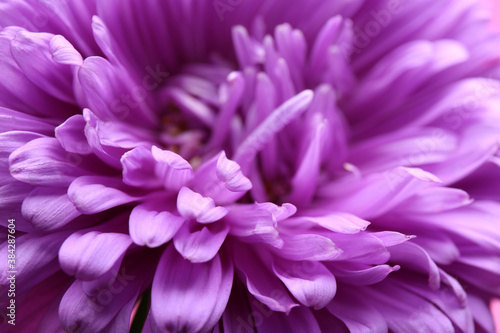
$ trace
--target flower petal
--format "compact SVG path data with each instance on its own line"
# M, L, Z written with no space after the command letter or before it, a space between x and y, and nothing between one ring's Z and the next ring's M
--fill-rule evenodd
M315 234L296 234L292 235L280 234L284 241L283 247L273 250L276 254L284 258L297 261L304 260L319 261L336 259L341 255L343 251L335 246L334 242L330 238Z
M31 141L18 149L11 154L9 158L11 175L20 181L35 185L49 186L53 187L64 186L68 186L76 177L81 176L88 172L83 168L83 161L64 151L58 141L54 138L40 138Z
M171 245L166 249L161 258L153 281L151 297L151 309L155 323L163 331L167 331L192 333L199 332L211 320L220 318L223 309L229 298L229 287L232 283L232 267L226 263L222 262L221 258L217 255L209 262L194 264L182 258Z
M243 175L241 169L237 163L226 158L225 152L222 152L219 156L217 163L217 168L216 172L219 179L224 182L225 186L231 191L236 192L244 192L249 190L253 187L249 179Z
M302 304L308 307L312 307L317 310L323 308L332 300L335 295L337 288L335 277L323 264L313 261L293 262L285 260L275 260L273 263L273 271L278 277L287 287L295 298Z
M243 275L242 281L246 284L248 291L258 300L274 311L289 313L292 308L298 306L291 298L281 282L270 270L265 264L260 257L255 254L253 249L242 246L234 250L233 254L234 258L234 264Z
M86 139L84 131L86 123L82 115L75 115L69 118L55 129L55 135L61 145L67 152L86 155L91 153L92 151Z
M197 193L186 187L183 187L179 192L177 202L177 209L182 216L187 219L194 219L201 223L210 223L219 220L228 213L228 209L220 206L216 206L212 198L204 197L198 193Z
M84 232L86 231L78 231L68 237L62 245L59 251L59 261L62 269L69 275L73 275L79 280L93 280L110 270L117 261L121 261L127 249L132 243L130 236L118 233L103 233L96 231Z
M60 228L67 224L77 217L81 215L81 213L77 211L75 207L68 197L66 188L57 188L37 187L29 193L29 195L24 199L22 207L22 213L26 220L32 224L36 230L48 231L52 231Z
M21 30L11 42L11 51L15 60L24 74L35 84L51 95L59 99L68 103L75 103L72 87L73 76L69 67L59 64L53 60L49 51L49 44L53 35L45 33L34 33Z
M163 202L159 201L148 201L138 205L131 211L129 223L130 235L133 241L138 245L151 247L152 248L160 246L170 241L181 227L185 219L170 212Z
M55 35L50 41L50 52L53 58L57 63L69 65L79 66L83 65L83 59L81 55L65 37L60 35Z
M96 176L83 176L74 180L68 188L68 196L78 210L79 211L84 214L94 214L139 199L139 198L129 195L122 191L123 185L119 179L115 178Z
M162 181L163 185L166 189L176 191L189 182L193 176L193 171L191 165L179 155L173 152L166 150L162 150L153 145L152 150L152 155L156 162L155 171L156 176Z
M283 129L286 125L305 111L310 104L314 95L312 91L306 90L291 98L284 103L272 112L272 114L248 136L238 148L234 157L234 161L240 165L244 171L255 156L274 135Z
M221 222L217 222L209 225L201 225L191 221L185 224L174 237L174 245L178 252L186 259L194 263L206 262L213 259L221 247L229 231L229 227Z

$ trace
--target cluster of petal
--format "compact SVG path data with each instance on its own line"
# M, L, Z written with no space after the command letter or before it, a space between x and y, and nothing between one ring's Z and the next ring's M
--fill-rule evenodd
M494 50L500 38L487 32L488 16L476 1L438 0L300 1L291 6L289 1L189 1L87 0L61 1L9 0L0 6L0 201L2 234L7 232L8 219L15 219L18 316L15 328L4 320L1 331L78 332L127 332L135 306L145 313L144 332L494 332L488 301L500 295L500 194L500 111L500 53ZM8 305L8 261L0 262L0 307ZM2 241L0 252L7 259L8 242Z

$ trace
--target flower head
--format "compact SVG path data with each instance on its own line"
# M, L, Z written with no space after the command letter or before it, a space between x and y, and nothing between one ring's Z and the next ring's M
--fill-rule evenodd
M500 234L497 226L500 213L499 113L495 105L500 97L498 36L487 32L488 21L482 6L471 1L431 0L315 1L197 1L77 0L68 2L10 0L0 7L0 173L0 209L16 222L16 276L19 307L16 330L50 332L127 332L134 307L147 317L135 316L133 327L154 332L494 332L487 302L500 295ZM0 262L0 300L7 305L7 260ZM5 240L1 252L9 251ZM6 217L0 222L6 231Z

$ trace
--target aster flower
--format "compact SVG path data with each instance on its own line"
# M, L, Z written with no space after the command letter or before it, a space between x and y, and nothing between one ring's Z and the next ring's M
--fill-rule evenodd
M60 1L10 0L0 5L0 203L3 234L10 218L16 220L16 327L3 320L2 332L128 332L134 307L133 331L155 332L494 332L488 301L500 296L499 169L499 77L498 36L488 33L488 11L474 1L429 0L319 1L188 1L88 0ZM0 298L2 310L10 303L7 259L0 261ZM7 258L8 242L2 241L2 258Z

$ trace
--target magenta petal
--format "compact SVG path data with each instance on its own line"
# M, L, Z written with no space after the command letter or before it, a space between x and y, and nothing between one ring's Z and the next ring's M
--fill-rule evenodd
M50 52L54 60L55 61L61 64L65 64L69 65L80 66L83 64L83 59L81 55L73 46L73 45L62 36L58 35L52 38L50 42Z
M179 155L173 152L166 150L162 150L153 145L152 150L152 157L156 160L155 171L156 176L158 177L166 189L176 191L189 182L193 176L193 171L191 165Z
M387 322L389 329L396 332L409 332L423 330L433 332L453 333L455 330L449 317L437 308L435 304L423 298L420 295L407 290L406 288L393 283L384 283L377 288L363 288L363 294L367 297L371 297L373 302L377 305L376 308L384 317Z
M280 224L285 227L292 228L296 226L306 227L307 226L320 226L324 228L335 232L347 234L354 234L365 230L371 223L362 219L361 219L354 215L346 213L333 213L325 216L309 217L303 217L291 218Z
M279 313L274 313L263 320L262 325L259 325L258 332L296 332L319 333L323 332L320 328L317 320L313 314L313 311L303 306L292 308L289 314ZM340 332L330 325L328 329L334 332ZM258 309L255 306L254 309Z
M84 214L92 214L106 210L110 208L134 201L138 199L127 194L120 190L123 186L119 179L96 176L83 176L74 180L68 188L68 196L78 210Z
M26 220L30 222L36 230L50 231L55 230L67 224L77 217L81 215L69 199L65 188L55 188L37 187L24 199L22 207L22 213Z
M202 225L192 222L185 224L174 237L174 245L178 252L186 259L194 263L206 262L212 259L217 254L225 239L230 229L220 221L209 225Z
M62 269L69 275L73 275L80 280L93 280L110 270L117 261L121 261L127 249L132 243L130 236L124 234L114 233L103 233L95 231L86 232L80 231L69 236L59 250L59 261Z
M440 284L440 276L438 268L436 264L425 250L419 246L410 242L407 242L391 248L391 259L398 263L402 266L416 271L420 273L428 274L429 278L428 277L429 286L433 289L437 289Z
M74 103L75 100L72 89L72 84L73 76L69 68L54 61L49 51L49 43L53 35L45 33L34 33L21 30L11 42L11 51L15 60L25 75L34 83L53 96L68 103Z
M196 171L190 186L193 190L205 196L209 196L219 205L223 205L233 203L245 195L247 187L252 185L246 182L246 177L241 173L239 165L232 161L225 158L225 153L221 152L202 164ZM234 189L232 191L230 187Z
M79 160L72 161L70 154L65 152L59 143L55 138L40 138L32 141L23 146L12 153L9 158L11 175L18 180L35 185L50 186L56 187L69 185L75 178L87 173L79 164Z
M61 145L67 152L79 154L90 154L92 151L88 143L84 133L84 130L86 123L82 115L75 115L69 118L55 129L55 136L59 141Z
M252 185L249 179L243 175L241 169L237 163L228 159L227 158L224 152L222 152L219 157L217 161L217 175L221 181L223 181L225 185L229 190L234 192L247 191L251 189Z
M163 331L194 333L198 332L210 322L217 320L222 315L222 311L229 298L229 287L232 283L232 266L222 263L221 258L217 255L209 262L194 264L182 258L176 251L173 246L169 246L162 255L153 281L152 290L151 308L154 320L159 329Z
M320 309L326 306L334 298L337 288L335 277L323 264L313 261L293 262L285 260L275 260L273 264L273 271L287 287L295 298L302 304L308 307L312 307L316 309Z
M177 203L177 209L182 216L187 219L195 219L201 223L210 223L219 220L228 213L228 209L220 206L215 206L214 200L209 197L204 197L198 193L197 193L186 187L183 187L179 192Z
M140 283L136 276L130 276L131 280L124 280L120 283L116 283L101 290L101 292L97 297L86 295L82 286L82 281L76 280L68 289L65 293L61 301L59 308L59 318L65 331L74 331L78 327L78 331L83 333L113 331L104 329L109 325L120 325L115 320L119 319L122 311L130 311L137 297L139 291Z
M57 254L58 250L68 233L56 232L44 236L35 234L16 235L15 251L16 259L15 265L16 271L16 293L22 295L30 290L34 286L55 273L60 270L57 260ZM0 292L4 294L8 293L10 284L7 279L10 275L8 272L10 269L8 260L4 260L0 265L1 272L0 275ZM8 259L8 244L5 240L0 247L0 255Z
M54 128L55 127L49 123L51 122L24 113L6 108L0 107L0 132L4 135L11 131L29 131L42 134L48 135L52 135Z
M315 234L303 234L289 235L283 234L282 237L284 241L283 247L279 249L275 249L274 252L281 257L291 260L310 260L314 261L333 260L342 255L342 249L337 248L332 240L323 236Z
M289 313L292 308L299 306L292 299L279 279L270 271L270 267L266 267L260 258L250 248L242 247L234 250L234 264L243 275L242 280L246 285L249 293L253 295L258 300L274 311L280 312Z
M140 204L133 209L130 215L129 225L130 235L133 241L137 244L143 246L143 245L154 248L162 245L171 240L185 221L184 218L174 214L167 210L168 209L160 200L153 202L147 202Z
M372 304L370 299L359 293L359 289L343 288L343 292L337 294L333 302L330 303L327 308L331 313L342 320L348 328L349 332L356 333L383 332L388 332L388 326L385 318L378 310L377 304Z
M371 266L363 265L357 269L355 265L351 265L355 267L342 267L342 265L329 265L334 275L340 280L348 284L357 286L374 284L380 282L386 278L389 274L400 269L400 266L392 267L388 265L378 265L370 267Z
M314 96L313 92L309 90L306 90L291 98L276 109L273 112L268 118L245 139L239 147L235 155L234 160L241 166L247 167L257 154L271 138L284 128L287 124L299 116L303 112L305 111L310 104Z
M361 218L369 218L377 216L393 208L422 189L441 182L437 177L423 170L416 168L409 168L399 167L380 174L372 174L363 179L356 180L350 184L336 184L334 188L325 188L323 194L329 198L328 201L334 200L331 204L330 209L334 210L343 211L356 215ZM348 192L344 191L347 185L351 188ZM362 206L358 202L365 202Z
M131 186L153 188L161 186L160 182L154 173L155 162L153 158L150 150L142 146L140 146L124 153L120 160L123 170L123 182Z
M331 140L325 140L327 121L323 119L314 129L314 134L308 147L296 172L291 181L292 190L287 200L297 205L308 205L312 199L317 188L317 181L320 173L323 142Z
M457 208L468 205L473 201L467 192L458 189L443 187L437 187L431 188L425 190L411 198L411 204L403 204L397 209L407 214L424 213L422 214L436 213Z
M258 204L249 205L242 204L232 206L230 211L224 220L230 228L230 234L239 237L242 241L250 243L266 243L272 246L279 248L284 244L279 235L276 218L272 213L276 213L276 215L285 214L278 209L276 205Z

